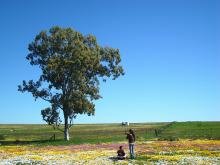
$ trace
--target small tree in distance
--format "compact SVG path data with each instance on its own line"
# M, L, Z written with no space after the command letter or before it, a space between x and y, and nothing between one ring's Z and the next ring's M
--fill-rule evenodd
M48 123L47 124L52 126L55 132L56 128L57 129L60 130L59 127L61 123L61 119L60 119L58 110L50 108L46 108L42 110L41 109L41 114L44 121ZM55 141L55 133L53 134L53 138ZM62 129L61 131L63 132Z
M69 141L69 130L72 120L79 114L94 115L95 109L94 100L101 98L99 91L99 80L106 81L106 78L111 78L114 80L125 73L120 65L121 60L119 50L112 48L99 46L94 35L84 35L70 28L61 28L56 26L51 28L49 31L42 31L36 36L33 42L28 45L29 53L26 58L30 63L32 65L36 65L41 69L42 73L37 81L30 80L29 82L23 81L22 85L18 85L18 90L22 92L31 92L35 100L39 98L49 102L52 106L46 109L48 111L59 112L55 110L62 110L64 117L64 139Z

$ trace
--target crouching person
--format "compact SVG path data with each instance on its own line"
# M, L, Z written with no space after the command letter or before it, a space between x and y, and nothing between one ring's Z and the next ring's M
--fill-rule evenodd
M123 146L120 146L118 151L117 152L117 159L120 160L124 160L126 156L126 155L123 149Z

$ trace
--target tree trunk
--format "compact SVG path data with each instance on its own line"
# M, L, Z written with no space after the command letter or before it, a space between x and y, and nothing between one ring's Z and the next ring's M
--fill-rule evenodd
M64 124L64 139L67 141L69 141L69 129L68 116L66 115L64 115L65 124L64 122L65 126Z

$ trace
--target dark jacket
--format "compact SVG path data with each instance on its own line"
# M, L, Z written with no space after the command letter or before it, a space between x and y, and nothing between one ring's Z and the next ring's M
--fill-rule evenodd
M117 152L118 156L125 156L125 153L123 149L119 149Z
M135 135L130 133L129 134L128 132L127 137L129 143L134 143L135 141Z

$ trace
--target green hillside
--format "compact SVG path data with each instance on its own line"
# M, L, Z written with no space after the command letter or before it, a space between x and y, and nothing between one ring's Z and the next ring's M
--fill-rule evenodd
M57 130L53 130L51 126L45 125L9 125L11 124L5 125L4 124L0 125L0 142L2 145L7 144L42 144L44 145L49 144L53 145L66 144L72 144L93 143L97 144L98 143L126 141L126 137L125 132L130 128L134 129L137 137L137 141L156 140L167 140L190 139L220 139L220 122L173 122L169 123L133 123L126 127L121 126L121 124L79 124L71 126L70 135L71 139L68 143L63 140L63 132ZM57 138L54 142L53 138L54 133Z

